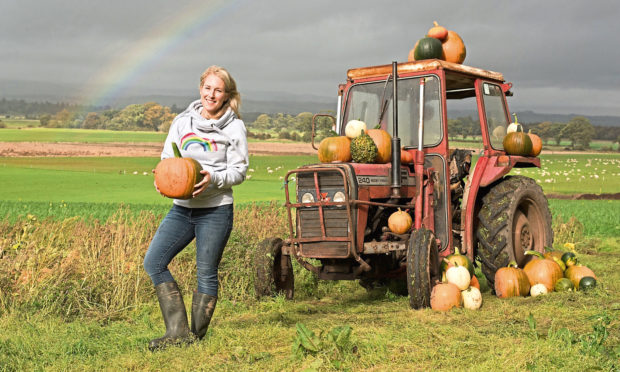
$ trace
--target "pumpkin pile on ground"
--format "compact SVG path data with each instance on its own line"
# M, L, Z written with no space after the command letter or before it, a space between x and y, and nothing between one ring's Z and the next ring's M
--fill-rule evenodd
M438 311L447 311L454 307L462 307L472 310L476 310L480 308L482 304L482 297L479 283L474 273L473 265L467 256L460 254L458 247L454 253L444 258L440 267L442 281L434 286L431 295L431 309Z
M533 297L546 294L554 291L559 292L582 290L588 290L596 286L596 277L593 271L585 266L578 264L576 256L573 252L549 251L544 254L534 251L526 251L525 255L536 256L527 263L523 269L518 268L515 262L511 262L508 267L497 270L495 277L495 291L497 296L501 298L530 295Z
M463 41L459 35L455 32L447 29L434 21L434 26L429 29L426 36L418 40L409 54L408 61L417 61L427 59L441 59L450 62L461 64L464 62L466 55L466 49Z

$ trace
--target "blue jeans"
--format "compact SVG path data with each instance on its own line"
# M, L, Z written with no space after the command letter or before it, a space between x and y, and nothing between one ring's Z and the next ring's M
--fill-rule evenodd
M218 294L218 268L224 248L231 233L233 222L233 205L229 204L212 208L187 208L174 205L161 223L146 253L143 264L154 285L174 281L173 277L168 269L168 265L176 255L184 249L192 240L196 237L196 260L198 292L214 296Z

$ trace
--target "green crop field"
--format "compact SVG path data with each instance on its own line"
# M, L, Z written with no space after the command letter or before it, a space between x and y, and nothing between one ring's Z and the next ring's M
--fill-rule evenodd
M152 171L158 162L158 158L94 157L30 157L16 158L2 157L0 161L0 183L3 189L2 200L26 202L30 201L43 202L119 203L132 204L170 204L171 200L162 198L154 189ZM250 156L250 165L245 182L234 188L235 199L240 203L258 201L284 200L283 181L287 171L303 164L316 162L315 156Z
M514 169L511 174L519 174L533 178L541 185L546 193L561 193L565 194L582 193L615 193L620 192L620 154L572 154L568 155L560 154L543 154L541 158L541 168L532 168Z
M454 309L446 313L409 308L408 299L383 286L367 291L355 281L321 281L294 260L295 300L287 301L282 297L255 299L253 260L258 242L267 237L287 237L283 182L286 172L302 164L316 163L316 156L251 156L247 180L235 188L235 225L220 266L220 300L206 338L190 346L151 353L145 348L150 339L163 335L164 326L150 281L142 267L142 259L159 220L173 202L154 191L152 171L158 158L100 157L0 157L0 329L0 371L45 370L179 370L266 371L451 370L455 368L474 370L564 370L616 370L620 369L619 275L615 268L620 262L620 200L549 200L555 236L554 249L565 249L566 242L574 245L581 263L595 271L599 283L589 292L552 293L545 296L504 299L495 297L478 269L484 305L478 310ZM515 169L513 173L535 178L547 193L611 193L620 191L620 156L616 154L578 155L544 154L541 169ZM195 288L195 247L193 243L176 257L170 266L184 294L186 307L191 308L191 293ZM122 142L135 134L88 133L82 138L69 130L75 142ZM300 335L297 324L305 324L316 344L296 347ZM335 338L343 328L351 332ZM108 140L92 140L100 134Z

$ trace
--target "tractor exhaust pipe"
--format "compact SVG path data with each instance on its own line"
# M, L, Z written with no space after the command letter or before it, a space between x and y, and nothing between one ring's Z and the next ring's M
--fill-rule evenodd
M392 197L397 198L401 196L401 176L400 139L398 136L398 106L397 83L398 78L397 69L397 62L393 60L392 65L393 89L393 126L392 149L391 171L392 173L392 183L391 187L392 191Z

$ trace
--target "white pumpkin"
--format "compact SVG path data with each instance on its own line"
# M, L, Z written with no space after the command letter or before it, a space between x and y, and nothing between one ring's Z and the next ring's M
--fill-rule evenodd
M358 120L352 120L348 121L345 127L345 135L351 139L352 139L360 135L362 132L367 130L367 127L365 122Z
M476 310L480 308L482 304L482 296L480 290L475 287L471 286L461 292L463 302L463 307L472 310Z
M469 271L465 266L453 266L448 268L446 272L446 278L447 282L455 285L462 291L466 289L470 286L471 278Z
M531 287L530 291L530 295L533 297L549 293L545 285L541 283L538 283Z
M512 122L514 123L510 123L507 128L506 133L516 132L521 125L521 124L516 123Z

